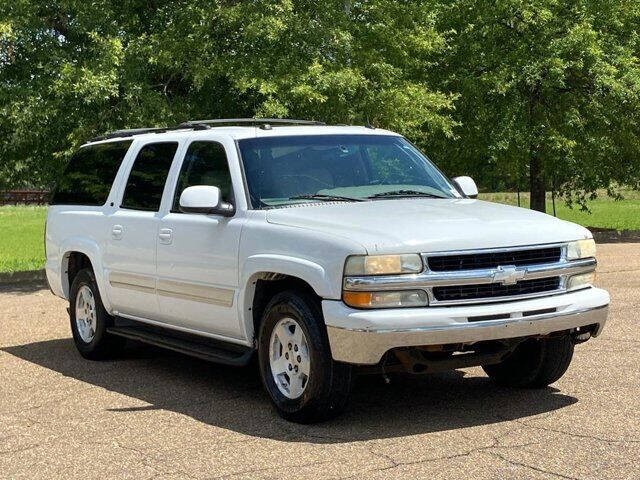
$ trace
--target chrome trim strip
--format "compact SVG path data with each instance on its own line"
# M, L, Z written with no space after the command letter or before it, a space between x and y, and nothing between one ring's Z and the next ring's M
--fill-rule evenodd
M227 307L233 306L234 290L198 284L170 280L158 279L157 289L158 295L167 296L187 300L206 303L215 304Z
M438 272L424 271L419 274L405 275L359 276L345 277L343 284L344 290L357 291L402 290L409 289L478 284L505 283L503 277L504 267L486 269L446 272ZM565 261L554 263L514 267L513 268L519 275L518 280L525 280L559 276L567 276L591 272L595 270L597 263L594 257L572 261Z
M151 287L146 287L138 285L127 283L110 281L111 286L113 287L126 289L138 291L144 293L155 294L155 288Z
M109 272L109 281L112 287L120 288L138 291L151 294L155 293L155 277L150 276L120 272Z
M109 281L112 287L128 289L150 294L157 294L163 296L198 302L220 305L226 307L232 307L235 294L234 289L229 289L187 282L163 279L157 279L150 276L120 272L109 272Z

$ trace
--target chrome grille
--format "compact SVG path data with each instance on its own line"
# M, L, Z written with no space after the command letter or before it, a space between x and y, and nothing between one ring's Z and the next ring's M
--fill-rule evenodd
M524 280L512 285L505 285L497 283L468 285L442 286L433 288L433 294L436 300L445 302L470 300L475 299L484 299L535 294L557 290L560 286L560 277L549 277L540 279L528 280Z
M559 262L561 255L561 246L536 249L528 249L486 252L469 254L441 255L428 256L428 266L430 270L436 272L470 270L490 268L495 268L499 266L511 265L518 266L532 265Z

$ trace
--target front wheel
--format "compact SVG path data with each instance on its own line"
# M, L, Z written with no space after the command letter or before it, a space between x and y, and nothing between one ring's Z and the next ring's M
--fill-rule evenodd
M307 294L294 291L288 291L276 295L267 306L264 312L260 329L258 351L260 369L262 381L278 413L287 420L299 423L310 423L325 420L339 414L346 406L350 392L352 368L345 364L333 362L319 302Z
M484 370L492 380L501 385L513 387L532 388L543 388L556 381L566 372L572 359L574 346L568 334L562 336L539 339L528 339L523 342L501 363L483 366Z

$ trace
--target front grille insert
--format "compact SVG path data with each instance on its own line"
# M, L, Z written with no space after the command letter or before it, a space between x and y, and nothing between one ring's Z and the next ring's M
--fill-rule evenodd
M550 277L546 278L520 281L513 285L504 285L496 283L486 284L447 286L433 287L433 295L437 301L457 301L503 297L533 294L553 291L559 289L560 285L560 277Z
M489 252L483 253L448 255L432 256L428 258L428 265L430 270L435 272L446 271L456 271L492 268L510 265L521 266L559 262L561 254L561 247L546 247L548 248Z

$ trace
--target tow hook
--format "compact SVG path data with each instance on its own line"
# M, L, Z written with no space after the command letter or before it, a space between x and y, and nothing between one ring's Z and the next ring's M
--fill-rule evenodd
M591 330L581 329L581 327L577 327L576 329L571 332L571 339L574 345L580 344L586 342L591 338Z

